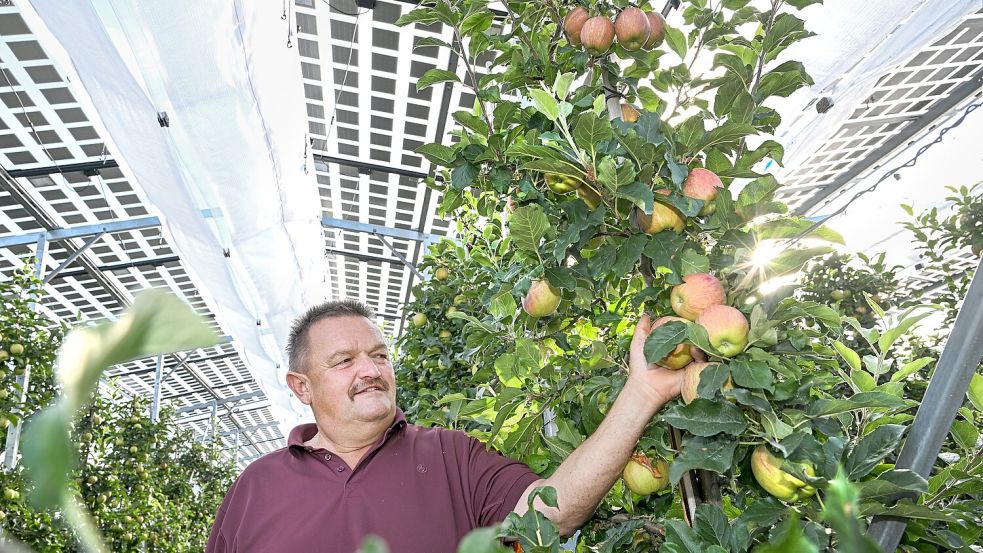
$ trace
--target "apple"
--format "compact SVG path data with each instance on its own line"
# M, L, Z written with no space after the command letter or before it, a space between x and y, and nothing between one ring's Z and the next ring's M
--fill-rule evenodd
M649 457L642 453L635 453L630 458L623 471L623 479L630 490L639 495L649 495L665 488L669 482L669 469L668 464L664 459L658 458L654 462Z
M650 37L650 23L648 18L642 10L636 7L630 7L623 10L617 17L614 24L616 34L618 41L626 51L635 51L640 50Z
M665 19L660 12L647 12L646 15L649 21L650 27L650 32L643 46L643 50L649 50L659 45L663 42L665 35Z
M588 208L592 211L600 205L601 201L601 197L595 190L586 186L576 189L577 196L587 204Z
M725 300L725 293L722 285L716 277L707 273L694 273L683 277L684 283L674 286L670 294L671 305L674 312L685 319L695 321L702 311L712 305L724 304Z
M830 293L830 297L835 301L839 301L843 300L846 296L844 290L836 289L838 290L834 290Z
M621 118L624 122L631 123L637 122L640 116L640 113L633 105L625 103L621 103Z
M9 354L6 350L0 349L0 361L4 361L9 358Z
M556 311L561 299L560 291L553 287L549 282L544 279L536 279L532 283L527 293L522 301L522 308L530 317L542 317L551 315Z
M10 501L15 500L19 495L17 491L10 488L5 488L3 492L4 498Z
M703 200L704 204L699 215L710 215L715 211L716 205L713 200L717 195L718 191L723 185L721 180L715 173L703 168L695 168L690 171L683 185L683 195L695 199Z
M764 445L760 445L755 448L751 458L751 465L753 474L758 483L769 493L775 497L784 501L797 502L808 498L816 493L816 488L785 471L781 469L783 460L771 454ZM815 476L815 469L809 462L796 463L804 473L810 476Z
M450 306L445 312L445 317L450 318L452 314L456 313L458 310L455 306Z
M747 345L748 341L749 325L747 319L742 312L735 308L725 305L711 305L702 311L695 321L706 329L710 342L721 355L729 358L741 353Z
M438 335L441 340L446 341L450 339L452 335L451 331L444 329L446 330L441 330Z
M563 27L564 33L569 43L574 46L581 46L581 31L584 25L589 18L589 13L585 7L577 6L566 15L563 21Z
M698 387L700 380L700 375L705 368L712 365L716 365L719 363L711 363L695 361L686 366L681 387L681 396L685 404L689 404L698 397ZM723 385L721 389L728 390L733 388L733 382L729 375L726 381Z
M612 46L615 35L615 26L607 17L601 16L596 16L588 19L581 28L580 37L582 43L589 53L595 56L604 56Z
M0 391L0 400L4 400L8 398L10 394L9 390L3 389L1 390Z
M682 214L674 208L670 206L656 201L653 204L653 210L650 215L641 210L636 208L635 213L635 223L641 231L650 234L655 234L664 230L671 229L677 233L681 233L685 226L685 219ZM666 196L670 193L666 190L658 190L655 192Z
M10 346L9 351L11 356L17 357L23 354L26 348L21 344L15 343Z
M455 305L459 305L466 302L468 298L462 294L458 294L460 295L456 295L453 299L453 304Z
M426 325L428 321L426 314L422 313L417 313L413 315L411 321L414 327L422 327Z
M580 188L584 183L580 180L571 176L552 173L546 173L545 179L550 190L558 194L565 194Z
M449 276L449 270L444 267L439 267L434 274L434 278L439 281L446 281Z
M656 363L658 365L670 369L676 370L684 368L693 361L692 349L696 349L685 343L680 343L667 356ZM679 317L665 316L657 319L652 323L651 331L671 321L689 322Z

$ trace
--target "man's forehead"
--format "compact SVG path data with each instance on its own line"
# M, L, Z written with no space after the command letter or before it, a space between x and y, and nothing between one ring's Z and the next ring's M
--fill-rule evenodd
M342 351L365 348L388 347L386 338L378 327L366 318L359 316L343 316L324 318L313 325L310 338L312 342L325 349L332 351Z

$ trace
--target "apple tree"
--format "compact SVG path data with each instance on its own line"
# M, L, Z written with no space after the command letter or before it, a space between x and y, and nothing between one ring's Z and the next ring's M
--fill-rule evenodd
M782 119L769 103L812 82L802 64L784 56L789 45L811 36L798 12L814 0L686 2L676 24L670 26L648 3L606 2L505 2L505 15L497 21L484 0L429 0L401 19L400 25L440 25L452 28L454 41L421 38L416 46L449 48L464 61L465 77L432 68L416 84L420 89L442 83L464 87L475 100L474 108L450 114L460 125L451 144L426 144L417 151L440 168L431 185L442 192L441 212L458 222L458 241L435 244L423 265L435 277L417 286L406 314L412 322L398 343L400 400L416 422L461 427L546 476L595 429L625 382L627 345L638 314L644 310L659 320L645 344L649 361L686 371L684 398L669 405L650 423L626 472L576 539L583 546L608 551L876 550L863 533L866 515L897 513L947 521L942 529L969 544L978 519L964 509L907 502L889 506L884 498L899 492L924 493L930 484L916 474L890 466L914 412L891 349L920 313L878 314L876 330L820 302L793 298L789 292L764 293L761 285L797 271L842 240L836 233L793 215L774 197L781 183L761 169L767 159L781 165L784 149L772 136ZM532 513L504 523L525 551L558 551L561 538ZM844 334L861 336L870 348L869 363L843 342ZM813 245L782 248L784 241L808 231Z

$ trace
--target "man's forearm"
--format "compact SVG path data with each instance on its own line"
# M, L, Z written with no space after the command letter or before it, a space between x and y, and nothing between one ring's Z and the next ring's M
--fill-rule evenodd
M559 511L538 503L536 508L557 524L564 535L570 535L591 516L599 503L620 475L650 419L665 403L664 399L644 392L637 386L626 385L595 432L568 456L552 476L537 483L533 487L551 486L556 489ZM523 496L515 510L520 513L526 511L527 497Z

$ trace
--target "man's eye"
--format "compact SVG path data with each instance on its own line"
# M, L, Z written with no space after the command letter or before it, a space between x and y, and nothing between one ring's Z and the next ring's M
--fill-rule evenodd
M376 357L380 359L388 359L388 354L384 353L378 353L380 354L376 354Z
M350 362L351 360L351 358L344 358L340 360L333 366L338 366L346 364Z

